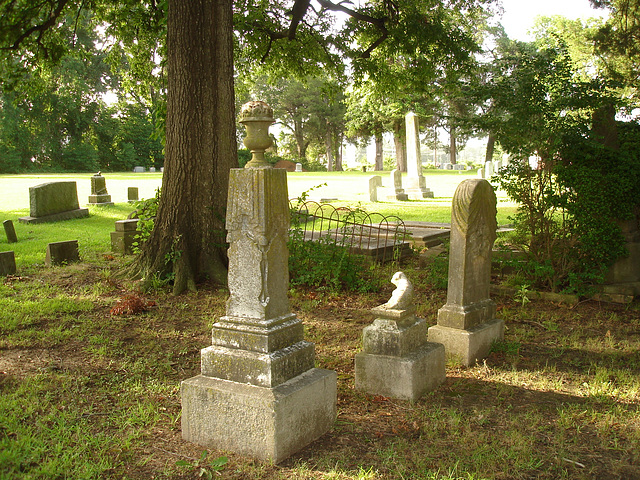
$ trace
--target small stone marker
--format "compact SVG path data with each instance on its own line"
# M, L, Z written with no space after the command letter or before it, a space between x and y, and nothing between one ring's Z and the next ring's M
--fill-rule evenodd
M87 217L89 214L88 209L79 207L77 192L77 186L75 181L62 181L42 184L29 188L30 204L30 217L19 217L20 223L37 223L54 222L64 220Z
M80 261L78 242L77 240L72 240L70 241L52 242L47 245L45 264L49 266L66 264Z
M397 169L393 169L390 174L391 179L394 186L394 196L390 197L391 200L406 201L408 200L408 196L405 192L402 186L402 172Z
M154 167L150 167L149 170L150 173L154 173L156 172L156 168Z
M287 243L290 213L288 203L286 170L273 168L264 160L264 149L269 146L268 126L274 122L271 108L263 102L250 102L242 107L240 118L247 128L245 144L254 154L244 169L231 169L228 194L227 225L229 248L228 288L229 292L225 316L219 318L212 328L212 345L201 351L201 375L183 381L181 387L182 413L182 435L184 439L206 447L230 451L262 460L278 463L327 432L333 426L336 416L336 372L314 368L315 354L314 344L305 341L302 322L290 311L288 299L288 256Z
M415 307L413 303L413 287L403 272L396 272L391 281L397 286L388 302L371 310L376 317L373 324L363 329L363 351L355 356L355 372L356 388L367 393L414 401L425 393L434 389L445 380L445 349L442 344L427 342L427 328L425 320L415 317Z
M16 267L14 251L6 251L4 252L0 252L0 276L12 275L16 273Z
M9 243L15 243L18 241L14 226L12 221L10 220L4 220L3 225L7 239L8 244Z
M139 166L135 166L133 170L134 173L144 173L145 171L145 167Z
M477 177L481 179L484 179L485 177L485 173L484 168L479 168L477 172Z
M138 187L128 187L128 202L131 203L137 202L139 199L139 191Z
M429 340L445 344L447 356L457 358L466 366L472 365L488 355L492 342L503 338L504 330L504 321L495 318L496 306L489 296L491 268L491 250L496 237L497 224L496 219L496 197L493 189L486 179L467 179L460 183L455 192L452 203L452 211L447 302L438 312L438 324L429 328Z
M111 195L108 194L106 186L106 181L104 176L102 176L100 172L99 172L91 177L91 194L88 199L89 204L94 205L98 205L102 206L113 205L113 202L111 202Z
M434 194L426 185L425 179L422 173L422 164L419 139L419 125L418 118L413 112L409 112L405 117L406 129L407 157L407 167L406 186L405 190L410 199L434 198Z
M115 222L115 232L111 232L111 247L113 252L124 254L133 254L133 245L136 241L138 219L127 219L125 220L119 220Z
M382 186L382 181L380 176L375 175L370 177L368 181L369 189L369 196L371 202L378 202L377 193L377 188Z
M295 168L295 172L300 172L304 171L302 169L302 164L300 163L296 163Z

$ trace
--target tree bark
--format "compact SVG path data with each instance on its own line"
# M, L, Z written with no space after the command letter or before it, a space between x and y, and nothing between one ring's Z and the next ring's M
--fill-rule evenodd
M325 148L327 159L327 171L329 172L333 171L334 166L333 145L333 140L332 142L333 137L331 129L328 126L327 128L324 140L325 140Z
M383 135L381 131L375 133L375 171L384 171L383 158Z
M487 141L485 160L485 163L489 161L492 161L495 148L495 136L491 133L489 133Z
M407 170L406 152L405 143L405 135L404 120L394 122L394 140L396 160L397 169L402 172L406 172Z
M207 278L226 283L227 262L224 224L230 168L237 166L237 147L235 141L235 124L233 70L232 0L168 0L167 42L168 54L166 142L164 171L161 196L155 226L139 257L140 273L148 279L154 275L174 280L173 290L175 294L194 289L197 282Z
M457 164L457 158L456 135L456 128L452 126L451 125L450 132L450 146L449 150L450 162L452 165Z
M335 167L335 171L343 171L342 160L343 146L342 148L343 137L341 133L338 133L337 137L336 138L336 144Z

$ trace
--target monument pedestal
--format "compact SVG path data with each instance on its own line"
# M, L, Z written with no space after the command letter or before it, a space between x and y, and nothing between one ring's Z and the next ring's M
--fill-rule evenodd
M385 308L386 304L372 309L372 313L378 316L373 324L363 329L363 351L355 356L355 368L356 388L371 394L376 394L406 400L415 401L425 393L434 389L445 380L445 348L440 344L427 342L427 329L425 320L414 317L415 307L412 305L404 309Z
M437 325L433 326L428 329L428 338L430 342L436 342L444 345L447 358L456 359L466 366L471 366L488 355L493 342L504 339L504 321L500 319L495 319L488 322L469 329L463 329L448 327Z
M416 200L427 198L434 198L434 193L430 189L426 187L425 177L421 175L417 177L407 177L405 184L405 192L409 199Z
M337 376L333 371L313 368L273 388L263 387L200 375L183 381L181 387L182 409L182 435L185 440L211 448L230 451L265 461L278 463L318 438L332 428L336 415L337 392L336 388Z
M89 195L88 200L89 204L92 205L103 205L101 206L113 205L113 202L111 200L111 195L109 194L99 194L94 195Z

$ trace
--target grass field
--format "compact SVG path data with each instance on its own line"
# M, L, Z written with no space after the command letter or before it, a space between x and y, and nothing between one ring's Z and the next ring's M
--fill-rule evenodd
M288 291L292 310L305 324L305 339L315 343L317 366L338 372L338 417L332 430L279 465L260 463L229 452L210 450L181 440L180 382L200 373L200 350L211 344L211 325L225 313L227 289L204 283L197 292L173 296L167 286L143 293L138 282L120 275L131 256L112 255L108 246L114 220L125 217L132 207L124 202L127 188L148 180L149 197L160 182L160 174L108 174L107 186L117 204L112 207L90 207L90 218L42 225L15 224L19 242L9 245L0 231L0 250L15 250L19 274L0 279L0 480L62 479L131 480L220 478L226 480L640 480L640 302L618 305L585 299L576 305L530 300L526 286L515 294L494 297L499 315L505 322L505 337L482 364L467 368L449 361L444 384L414 403L363 393L355 389L354 356L361 348L362 329L373 322L372 308L387 301L394 286L384 280L401 268L414 283L417 315L433 325L446 299L446 255L422 266L414 255L398 265L368 269L363 274L381 279L382 286L367 293L331 291L321 287L293 287ZM69 176L0 176L0 216L14 219L28 212L28 186ZM328 179L345 198L349 187L358 196L369 174L290 174L290 191L301 192ZM427 176L449 193L432 201L406 203L403 216L446 217L457 174ZM79 238L82 263L58 267L43 266L46 242ZM135 297L147 304L145 312L120 315L115 307ZM89 175L76 175L81 203L88 195ZM395 203L370 204L355 198L349 204L399 210ZM500 201L499 216L514 207ZM493 283L507 280L496 272Z

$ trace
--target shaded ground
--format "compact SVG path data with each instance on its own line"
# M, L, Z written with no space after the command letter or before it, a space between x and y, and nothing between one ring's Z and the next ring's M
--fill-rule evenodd
M414 404L361 393L355 390L353 358L359 349L361 330L374 319L368 310L388 300L392 284L377 294L336 295L316 290L297 289L290 292L292 308L305 323L307 338L316 343L317 365L338 372L338 419L333 430L278 466L264 465L232 454L219 479L430 478L552 479L561 478L608 479L640 479L640 319L638 303L624 306L586 301L574 307L538 302L522 305L509 298L497 298L499 314L506 320L506 338L483 364L470 369L448 364L446 383ZM83 264L48 270L28 278L12 277L4 280L4 295L23 304L32 300L28 292L32 285L47 285L52 298L91 299L90 308L47 316L33 315L16 326L0 325L0 392L21 402L38 397L53 403L25 414L24 422L40 429L58 415L69 419L96 435L106 434L117 441L92 455L112 459L111 466L97 478L198 478L199 469L174 465L180 459L196 465L204 449L181 440L180 432L179 382L199 373L200 349L210 344L210 326L224 311L226 292L206 285L195 294L172 297L159 290L144 297L158 303L144 314L113 316L109 312L119 299L130 293L132 287L111 279L105 268ZM412 273L417 292L418 314L434 324L438 308L445 303L445 292L428 284L426 271L417 270ZM13 446L24 436L8 421L0 420L0 439ZM148 406L145 416L130 413L138 405ZM43 386L35 393L24 393L35 382ZM24 464L21 468L26 472L35 465ZM211 452L212 458L225 452Z

